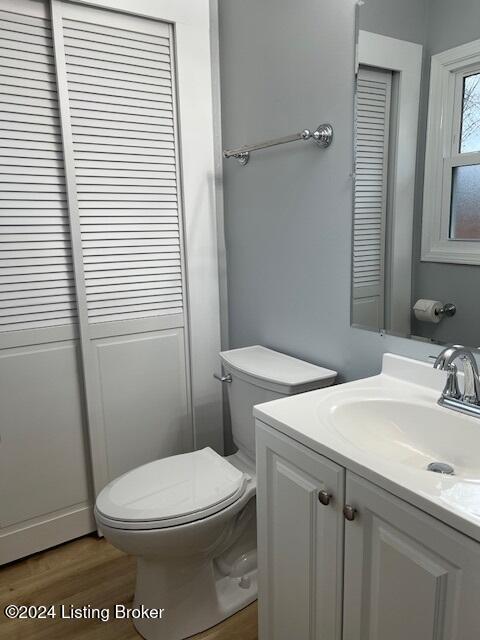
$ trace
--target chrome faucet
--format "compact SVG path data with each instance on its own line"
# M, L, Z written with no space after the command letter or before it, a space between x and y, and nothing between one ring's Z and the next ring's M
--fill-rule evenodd
M439 404L457 411L480 417L480 383L479 370L475 357L471 351L460 345L454 345L443 350L435 360L434 367L448 372L447 380L441 396L439 400ZM458 359L461 359L463 364L464 380L463 393L461 393L458 382L458 369L454 362Z

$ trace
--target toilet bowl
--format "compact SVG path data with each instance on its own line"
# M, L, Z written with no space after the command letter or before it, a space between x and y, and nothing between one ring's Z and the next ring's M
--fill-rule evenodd
M95 513L98 525L108 541L121 550L137 557L137 574L134 607L162 612L133 619L135 627L148 640L181 640L213 626L254 601L257 596L255 495L256 491L254 422L251 411L255 404L334 383L336 373L261 347L255 346L221 353L221 359L227 376L233 438L239 452L225 458L209 448L154 461L128 472L105 487L97 498Z
M236 454L224 459L208 447L202 450L149 463L122 476L107 487L98 497L95 512L98 525L107 539L117 548L137 557L137 575L134 607L144 606L148 609L165 609L161 619L140 618L133 622L144 638L174 640L187 637L214 625L256 599L255 474L253 463Z

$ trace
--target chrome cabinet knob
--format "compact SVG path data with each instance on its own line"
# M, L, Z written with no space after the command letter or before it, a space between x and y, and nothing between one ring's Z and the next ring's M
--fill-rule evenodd
M321 504L326 506L330 504L331 494L329 494L327 490L320 490L318 493L318 497L319 501Z
M357 512L355 508L350 505L345 505L343 509L343 513L346 520L350 521L354 521Z

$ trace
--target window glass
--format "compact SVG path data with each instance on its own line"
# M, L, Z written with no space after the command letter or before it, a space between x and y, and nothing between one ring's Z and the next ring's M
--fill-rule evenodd
M462 127L461 133L460 148L461 153L475 152L480 151L480 73L476 73L465 77L463 85Z
M476 165L472 165L458 166L453 169L452 182L451 217L450 234L450 238L457 240L480 240L480 164Z

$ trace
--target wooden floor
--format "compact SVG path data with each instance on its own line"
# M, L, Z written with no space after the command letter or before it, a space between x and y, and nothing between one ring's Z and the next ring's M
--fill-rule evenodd
M32 620L8 620L4 614L4 607L9 603L30 605L51 604L81 607L89 604L98 608L111 607L116 604L130 604L133 596L135 570L134 559L122 553L103 540L88 536L0 568L0 640L138 640L142 637L135 631L131 622L124 620L111 620L105 623L95 620L64 620L60 619ZM194 637L195 640L257 640L257 611L255 603L216 627Z

